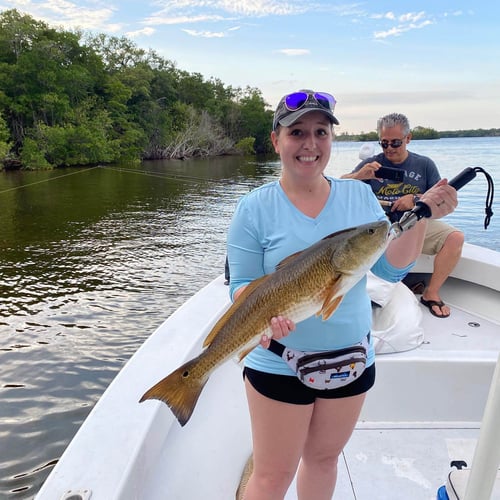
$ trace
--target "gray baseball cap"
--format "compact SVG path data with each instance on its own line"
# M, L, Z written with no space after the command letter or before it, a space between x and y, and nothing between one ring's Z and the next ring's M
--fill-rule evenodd
M273 121L273 131L280 125L287 127L293 124L300 118L309 112L314 111L319 111L326 115L332 124L340 125L333 113L336 102L333 96L327 93L321 92L317 92L307 89L303 89L296 92L282 97L275 111Z

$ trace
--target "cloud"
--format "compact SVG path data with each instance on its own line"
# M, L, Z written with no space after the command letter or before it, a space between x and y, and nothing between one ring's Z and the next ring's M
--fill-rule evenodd
M374 38L379 40L389 38L387 37L399 36L406 32L417 29L421 29L434 23L434 21L428 18L428 17L424 11L418 12L410 12L397 16L392 12L386 12L386 13L373 16L374 18L387 20L388 22L394 21L398 23L396 26L393 26L385 30L377 31L373 34Z
M185 24L205 22L221 21L225 19L218 15L201 15L191 16L187 15L177 16L165 16L155 15L144 19L143 24L152 25L166 25Z
M409 13L399 16L399 21L405 23L405 22L409 22L413 23L418 21L425 17L425 13L426 12L422 11L418 13Z
M198 11L202 9L214 11L221 11L233 15L249 17L263 17L271 15L295 15L306 12L309 9L306 3L291 0L287 1L273 0L201 0L158 0L154 3L161 8L157 15L161 16L170 12L177 12L181 11L185 12Z
M305 12L311 7L297 0L241 0L237 1L231 0L157 0L153 3L159 9L141 21L144 26L176 25L188 25L238 21L243 18L254 17L297 15ZM234 26L225 30L215 31L208 29L201 29L195 30L190 26L181 30L193 37L214 38L223 38L228 37L230 32L239 30L241 26Z
M449 12L447 12L443 14L445 16L443 17L452 16L456 17L464 15L464 12L461 10L456 11L447 13Z
M397 26L385 31L374 32L374 39L384 39L393 36L398 36L405 32L410 31L416 29L420 29L432 24L434 22L427 20L417 25L412 23L406 26L402 25Z
M275 51L278 53L285 54L283 55L290 56L298 56L309 55L311 50L307 49L295 49L289 48L287 49L282 49Z
M259 17L274 15L295 15L308 11L306 4L279 1L259 0L242 0L238 1L230 0L220 0L213 2L217 7L227 11L228 12L246 16Z
M227 36L224 32L199 31L188 29L182 29L184 32L191 36L197 37L208 38L223 38Z
M157 31L153 28L147 27L143 28L144 29L128 32L127 31L126 36L132 38L136 38L142 36L151 36Z
M50 25L64 26L66 28L97 30L105 30L111 32L119 32L124 26L119 23L108 23L117 9L108 5L99 7L98 2L93 2L93 6L85 7L78 3L65 0L48 0L44 2L34 2L30 0L13 0L9 2L9 8L13 8L17 9L21 12L29 12L34 18L44 21Z

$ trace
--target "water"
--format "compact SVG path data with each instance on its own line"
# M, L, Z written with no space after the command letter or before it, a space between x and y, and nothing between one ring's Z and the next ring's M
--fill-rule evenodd
M259 162L236 158L221 158L209 160L144 163L139 169L108 168L0 174L0 499L31 499L96 401L124 363L163 320L193 293L223 271L226 231L237 200L250 189L279 176L279 165L277 161ZM467 166L481 166L499 182L500 138L412 141L410 149L431 156L439 166L443 176L452 177ZM469 242L500 250L500 213L498 201L493 208L496 213L487 232L483 228L486 181L479 175L459 192L460 207L447 219L464 231ZM358 161L359 143L334 143L332 158L326 172L336 176L349 171Z
M491 175L496 188L500 190L500 167L498 163L500 158L500 137L495 138L461 138L415 141L410 142L408 149L417 153L431 157L437 165L442 176L450 180L467 167L481 167ZM459 204L455 212L443 219L465 232L467 242L488 247L495 250L500 251L500 204L498 192L494 202L493 209L494 215L487 230L484 230L485 202L488 187L486 177L481 173L477 173L476 177L468 184L460 189L458 193ZM327 171L335 176L339 176L352 170L351 166L353 162L358 163L357 156L361 143L339 143L334 143L332 158ZM376 150L380 151L378 144Z

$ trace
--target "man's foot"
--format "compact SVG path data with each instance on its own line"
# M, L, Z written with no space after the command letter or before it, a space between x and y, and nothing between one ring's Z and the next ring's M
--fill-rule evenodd
M446 318L450 316L450 309L445 303L440 300L425 300L423 296L419 299L421 303L428 308L431 314L439 318Z

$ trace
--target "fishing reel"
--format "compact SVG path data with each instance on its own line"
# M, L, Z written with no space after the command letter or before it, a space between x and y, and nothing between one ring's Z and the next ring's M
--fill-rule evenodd
M488 184L488 190L486 198L484 228L487 229L493 214L492 207L494 191L494 186L492 178L485 170L480 167L468 167L447 183L457 191L469 182L476 177L476 172L482 172L486 177ZM399 221L392 224L391 229L391 233L397 238L405 231L411 229L421 218L430 218L432 214L430 207L425 203L421 201L417 201L414 208L410 211L405 212Z

